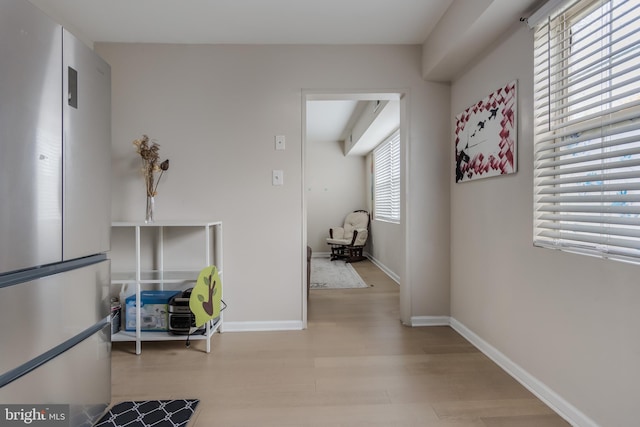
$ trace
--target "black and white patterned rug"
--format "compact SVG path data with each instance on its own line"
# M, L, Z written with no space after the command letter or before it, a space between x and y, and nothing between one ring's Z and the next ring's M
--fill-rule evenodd
M115 405L96 423L94 427L185 427L199 402L199 399L188 399L186 400L164 400L132 401L119 403Z

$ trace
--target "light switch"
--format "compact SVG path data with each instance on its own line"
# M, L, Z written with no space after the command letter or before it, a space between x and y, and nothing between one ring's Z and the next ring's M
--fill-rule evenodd
M276 186L279 185L283 185L283 171L281 170L273 170L272 173L272 185Z
M278 150L284 150L285 148L285 136L283 135L276 135L275 138L275 149Z

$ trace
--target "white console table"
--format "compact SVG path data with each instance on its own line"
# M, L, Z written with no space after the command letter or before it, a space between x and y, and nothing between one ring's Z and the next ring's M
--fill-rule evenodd
M220 279L223 284L222 222L176 221L157 221L152 223L138 222L112 222L112 285L135 286L136 304L136 332L122 330L112 336L112 341L136 341L136 354L141 354L141 341L185 340L187 336L158 331L149 332L141 331L140 304L140 292L144 286L155 286L162 290L166 286L176 289L183 288L188 285L194 286L201 269L214 264L218 269ZM178 235L182 233L196 233L201 247L194 250L200 254L201 265L194 269L182 269L166 268L168 263L165 258L167 233ZM127 249L124 258L128 258L130 252L135 258L135 265L118 261L116 252L118 248L113 248L116 239L133 232L134 249L125 243L119 247ZM211 351L210 339L216 331L222 331L222 312L217 323L207 322L204 335L196 334L189 336L189 340L206 340L206 353ZM143 256L144 251L154 261L150 267L144 264ZM187 250L179 246L183 243L179 242L172 242L173 250L177 246L180 251ZM121 315L126 311L125 301L121 301L122 306ZM128 264L123 266L118 264Z

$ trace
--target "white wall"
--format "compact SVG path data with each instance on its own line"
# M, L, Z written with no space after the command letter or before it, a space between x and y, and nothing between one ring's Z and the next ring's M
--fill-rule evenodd
M397 281L399 280L399 273L403 262L402 255L402 226L399 224L376 220L372 220L371 227L371 236L369 244L368 251L374 262L380 267L392 278Z
M415 316L449 315L449 210L448 165L441 160L448 157L449 85L424 82L420 76L421 46L276 46L96 44L96 49L112 66L113 220L142 220L144 193L132 140L145 133L159 140L162 156L171 158L171 167L156 197L156 219L208 219L224 221L224 272L225 300L228 304L224 322L237 328L300 327L303 314L303 260L306 256L303 239L302 95L305 90L373 91L386 90L404 94L402 124L407 142L404 180L416 186L407 185L405 226L412 230L406 243L401 310L405 323ZM271 186L271 170L284 169L284 187ZM273 135L286 135L286 151L274 151Z
M451 309L453 317L528 373L543 383L575 409L580 425L599 425L605 427L625 427L638 424L638 398L640 394L640 340L637 335L640 322L640 289L637 278L640 270L638 266L532 247L533 207L533 153L532 106L533 34L525 25L521 24L503 37L503 41L452 85L451 120L467 107L513 79L518 79L518 173L513 175L457 184L451 178ZM455 157L451 141L449 156ZM454 174L452 159L450 175Z
M371 225L371 233L366 250L370 258L393 279L398 282L404 260L403 243L404 241L402 224L379 221L372 218ZM367 181L366 185L368 189L367 195L368 201L368 209L373 213L373 208L372 181L373 177L371 173L373 157L371 153L366 157L367 165Z
M328 236L329 228L343 225L345 217L348 213L358 209L367 210L366 165L364 156L344 156L343 142L307 141L306 152L305 186L307 201L307 245L312 248L314 255L322 254L326 255L331 251L325 240Z

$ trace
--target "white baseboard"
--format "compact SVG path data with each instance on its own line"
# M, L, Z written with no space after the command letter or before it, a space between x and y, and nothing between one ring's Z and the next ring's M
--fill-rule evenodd
M416 316L410 318L411 325L408 325L412 327L435 326L450 326L450 316Z
M383 264L369 253L365 253L365 254L370 261L379 268L388 276L398 284L400 284L400 279L399 275L398 275L389 269Z
M330 258L331 252L312 252L312 258Z
M448 316L417 316L411 318L411 327L438 326L450 326L459 333L499 366L574 427L600 427L598 424L543 383L457 320ZM224 332L275 331L303 330L303 321L265 321L243 322L232 322L224 321L223 326Z
M450 318L450 326L469 341L483 353L492 360L557 413L573 426L578 427L599 427L597 423L591 419L547 386L525 370L483 339L454 318Z
M276 331L280 331L303 330L303 321L264 321L242 322L235 322L223 321L223 332L235 332Z

